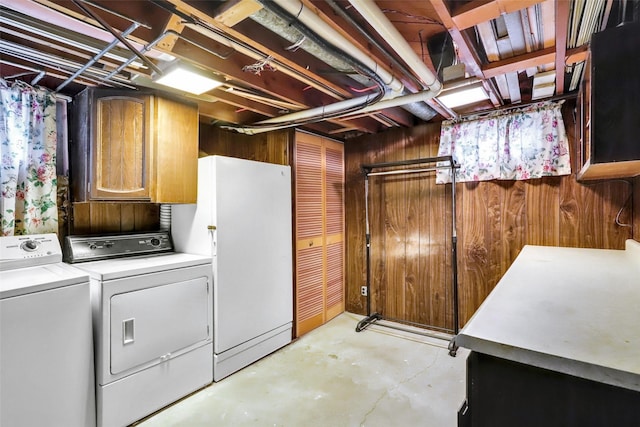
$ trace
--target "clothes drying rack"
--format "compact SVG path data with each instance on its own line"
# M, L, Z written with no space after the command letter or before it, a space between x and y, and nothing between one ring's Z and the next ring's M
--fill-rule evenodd
M356 332L361 332L372 324L430 337L449 340L448 348L450 356L455 356L457 349L454 339L459 330L458 307L457 254L456 216L455 169L459 168L451 156L440 156L410 160L361 165L361 169L365 179L364 185L365 193L365 230L366 262L366 294L367 316L356 325ZM371 241L369 217L369 176L376 176L409 174L435 171L448 168L451 178L451 204L452 214L451 227L452 267L451 272L453 300L453 311L454 325L453 330L397 319L386 317L379 313L371 311ZM386 320L387 321L440 331L439 334L409 329L393 324L379 323ZM376 169L386 169L379 171L373 171ZM398 167L404 167L401 169L393 169Z

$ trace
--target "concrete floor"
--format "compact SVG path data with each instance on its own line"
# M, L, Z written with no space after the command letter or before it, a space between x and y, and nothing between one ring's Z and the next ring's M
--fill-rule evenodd
M137 424L139 427L198 426L234 427L253 426L313 427L381 426L388 427L402 426L451 427L457 426L457 412L465 397L465 363L468 351L460 348L456 357L449 357L446 341L373 325L357 334L354 327L362 317L345 312L325 325L307 334L288 346L219 382L209 386Z

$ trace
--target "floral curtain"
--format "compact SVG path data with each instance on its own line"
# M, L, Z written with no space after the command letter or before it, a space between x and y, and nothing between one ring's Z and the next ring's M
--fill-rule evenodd
M0 202L0 209L2 236L58 232L58 218L56 202L57 181L55 160L56 154L56 99L53 93L43 88L32 87L25 83L17 81L11 85L0 78L0 131L1 167L0 188L2 195Z
M524 180L554 175L566 175L571 173L568 141L561 113L561 103L551 102L533 104L526 108L514 112L458 122L448 121L442 124L438 156L451 156L461 167L456 170L456 181L517 180ZM451 182L450 170L443 169L438 171L436 178L437 183Z

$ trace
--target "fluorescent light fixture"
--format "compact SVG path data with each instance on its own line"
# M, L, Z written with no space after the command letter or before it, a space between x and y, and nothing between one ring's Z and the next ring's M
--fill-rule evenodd
M198 95L205 93L223 84L224 83L207 75L206 71L192 67L183 63L179 63L169 68L153 80L157 83L176 89Z
M441 95L436 98L447 107L452 109L460 106L474 103L490 98L484 88L481 82L465 85L449 90L443 91Z

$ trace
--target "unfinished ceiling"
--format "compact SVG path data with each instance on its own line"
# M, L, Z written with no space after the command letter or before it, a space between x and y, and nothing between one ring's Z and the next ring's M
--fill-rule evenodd
M87 86L168 89L153 81L175 60L192 64L222 80L224 85L198 96L187 95L199 103L201 122L250 134L278 128L298 126L342 139L366 133L377 133L389 128L458 117L465 114L519 104L576 92L591 33L638 18L638 2L605 0L474 0L470 1L416 0L373 1L369 0L236 0L217 1L145 0L135 1L41 0L1 0L0 76L9 81L16 79L46 87L71 97ZM489 99L458 107L445 107L443 95L471 85L482 86Z

